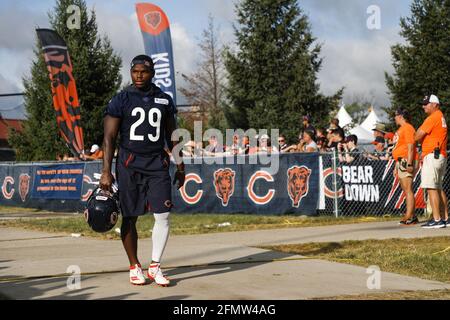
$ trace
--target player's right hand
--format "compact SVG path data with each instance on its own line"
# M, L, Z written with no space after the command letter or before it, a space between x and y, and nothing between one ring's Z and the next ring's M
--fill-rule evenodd
M107 191L111 191L112 189L112 185L114 181L114 178L111 172L103 172L100 179L99 185L101 189Z

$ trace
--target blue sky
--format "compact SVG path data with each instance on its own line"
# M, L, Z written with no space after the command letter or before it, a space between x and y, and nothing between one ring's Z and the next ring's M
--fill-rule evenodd
M345 85L345 102L357 99L371 100L377 106L389 104L384 78L384 71L392 72L390 46L403 41L399 34L399 18L410 15L409 8L411 0L300 0L299 5L309 17L313 33L323 45L322 54L324 62L318 78L323 93L330 94ZM22 90L22 77L28 75L33 56L34 34L34 26L48 27L46 14L54 5L54 0L2 0L0 4L0 93ZM223 44L233 44L233 25L235 18L234 1L224 0L155 0L151 2L163 8L171 20L175 55L175 67L178 72L187 74L193 71L198 60L195 50L202 31L207 26L208 14L212 14L220 28L220 39ZM88 7L95 8L100 32L107 35L117 53L122 56L125 66L134 55L143 52L143 45L134 10L135 1L125 0L87 0ZM381 15L381 30L369 30L365 24L369 16L366 11L370 5L379 6ZM125 80L129 80L128 72L125 67L122 72ZM180 78L177 84L183 84Z

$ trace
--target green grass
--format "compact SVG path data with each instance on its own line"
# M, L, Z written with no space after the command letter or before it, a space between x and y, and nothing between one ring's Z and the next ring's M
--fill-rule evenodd
M0 214L9 213L37 213L48 212L39 209L29 208L16 207L4 206L0 205Z
M309 227L317 226L371 222L391 221L398 218L383 217L357 218L312 217L292 216L269 216L236 214L232 215L222 214L171 214L171 235L186 235L225 232L244 231L265 229ZM80 233L86 236L107 239L119 239L119 235L113 231L103 234L99 234L94 232L89 228L82 215L77 215L58 218L22 218L7 220L0 220L0 226L15 227L49 232L66 233ZM139 218L137 226L140 237L144 238L150 237L154 219L152 215ZM221 223L228 223L232 224L228 226L219 226ZM119 222L116 227L120 227L120 220Z
M450 237L446 237L407 239L374 240L319 243L295 244L264 247L266 249L298 254L304 256L367 267L373 265L378 265L383 272L389 272L422 278L423 279L439 281L450 283Z

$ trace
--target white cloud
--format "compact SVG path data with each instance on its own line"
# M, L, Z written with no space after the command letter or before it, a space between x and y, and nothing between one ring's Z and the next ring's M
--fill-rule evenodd
M19 92L19 88L13 83L7 79L1 74L0 75L0 93L14 93Z
M384 72L392 73L393 69L391 59L391 46L402 41L397 30L393 29L382 33L379 33L369 39L352 40L348 39L329 40L325 42L322 48L322 57L325 59L318 77L321 84L321 91L327 94L331 94L337 91L340 87L345 86L344 99L345 102L350 102L353 96L361 96L374 99L373 103L378 106L390 104L385 81Z
M198 55L197 52L197 45L193 40L188 34L186 30L181 24L177 23L173 23L171 26L171 32L173 48L174 52L175 68L178 73L190 73L195 70L196 63Z

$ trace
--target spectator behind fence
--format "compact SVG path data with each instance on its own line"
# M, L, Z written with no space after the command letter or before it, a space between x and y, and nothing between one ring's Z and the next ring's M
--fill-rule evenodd
M267 134L263 134L259 139L259 143L258 152L261 153L279 153L278 149L274 146L271 146L271 142L269 137Z
M211 155L214 156L215 154L222 153L224 149L223 146L218 143L217 138L217 137L213 135L209 139L209 144L205 149L207 155Z
M195 155L195 142L193 141L189 141L183 146L182 153L184 157L194 157Z
M384 140L384 137L386 133L385 125L383 124L376 124L375 128L373 129L372 129L375 140L378 137L382 137Z
M340 162L347 163L351 163L356 160L359 159L360 153L360 152L357 147L358 139L356 135L349 135L344 141L344 143L340 144L339 157Z
M443 181L446 172L447 154L447 133L448 135L446 120L440 108L440 103L437 96L436 95L426 96L422 103L424 111L428 116L422 125L417 131L415 137L415 142L422 142L422 155L423 163L421 181L421 187L427 191L432 208L433 218L421 227L429 229L445 228L447 223L449 222L447 197L443 189Z
M70 156L68 153L65 153L62 158L62 161L66 162L69 161L78 161L81 160L77 157Z
M385 145L385 141L384 137L378 135L372 143L375 147L375 150L371 153L366 154L366 157L371 160L387 160L386 153Z
M316 130L314 126L312 126L311 121L311 117L307 115L306 115L304 116L303 117L303 131L309 130L313 132L314 136L313 138L315 138L316 134Z
M328 148L330 151L337 150L339 144L344 142L345 138L345 135L343 130L339 128L338 128L331 131L329 140L328 144Z
M339 131L341 136L344 137L345 137L345 133L343 129L340 127L338 119L335 118L330 121L330 125L328 129L327 130L327 140L332 140L333 131L334 132L336 131L334 130L338 130Z
M302 140L300 144L300 152L318 152L319 150L317 145L315 141L314 142L315 136L315 132L311 130L308 129L303 132L303 136Z
M278 139L278 149L280 153L285 153L289 152L288 149L289 147L286 141L286 137L284 135L280 135Z
M327 146L328 142L326 138L327 137L318 137L316 142L319 150L319 152L327 152L328 150Z
M387 145L386 148L386 153L388 157L388 159L392 159L392 152L394 148L394 140L395 134L391 132L387 132L384 136Z
M317 129L316 134L316 141L319 138L326 138L327 135L325 134L327 133L326 129L322 128L318 128L320 129Z
M238 134L234 134L236 135L233 135L233 141L231 146L227 146L225 150L228 155L236 155L240 153L240 138Z
M104 153L103 155L103 151L97 144L93 144L90 150L90 155L81 155L81 158L85 160L98 160L103 159Z
M248 136L244 136L242 139L240 151L240 154L248 155L250 150L250 140Z
M394 171L394 176L400 180L400 185L406 196L406 213L400 223L402 225L413 225L419 222L415 214L415 198L413 188L413 181L418 162L418 155L416 151L415 140L414 142L415 131L414 127L410 124L410 117L406 110L398 109L395 115L395 121L399 128L393 139L395 143L392 153L393 159L397 162Z

